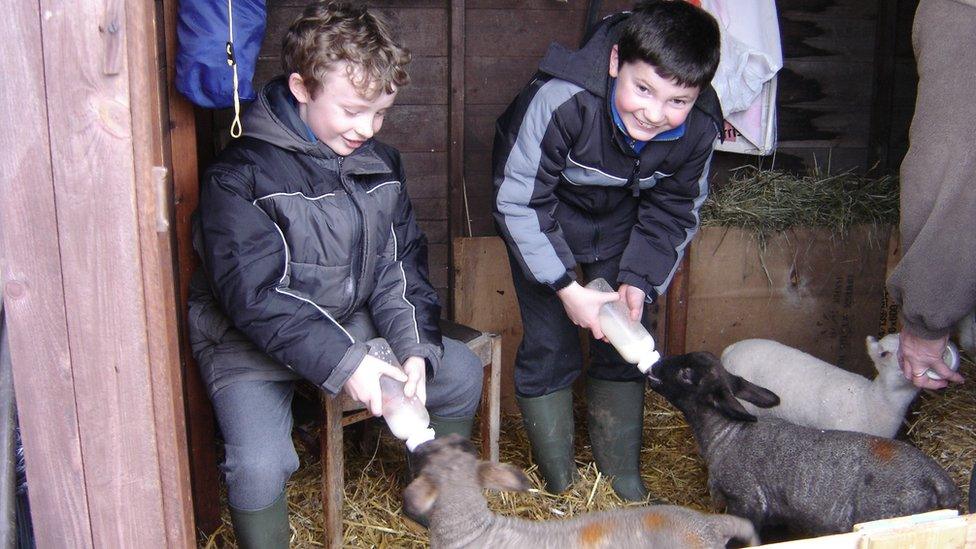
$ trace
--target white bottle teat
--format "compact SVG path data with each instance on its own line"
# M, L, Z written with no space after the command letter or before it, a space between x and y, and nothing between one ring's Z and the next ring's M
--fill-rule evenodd
M382 395L382 414L393 435L404 441L411 452L420 444L434 438L434 431L429 426L429 415L423 403L415 396L409 399L404 396L404 383L386 375L379 378ZM384 339L378 338L368 341L370 349L369 354L395 366L401 367L388 343Z
M660 354L655 350L655 343L652 336L640 322L631 320L629 308L622 302L618 300L604 304L601 308L599 314L600 325L604 334L626 361L635 364L642 373L646 373L660 358ZM586 285L587 288L604 292L614 292L613 288L602 278L596 278Z

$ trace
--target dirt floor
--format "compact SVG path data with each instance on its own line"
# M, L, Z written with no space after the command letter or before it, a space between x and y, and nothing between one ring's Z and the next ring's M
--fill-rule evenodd
M405 464L402 444L391 436L379 421L362 430L361 437L346 436L346 475L344 521L344 546L349 547L427 547L427 532L401 516L401 497ZM501 460L524 468L536 488L527 493L488 494L491 508L497 512L534 519L560 519L591 511L610 509L624 505L613 493L607 481L597 473L588 444L582 407L578 406L576 412L577 425L576 452L581 478L568 493L560 495L544 494L536 469L528 457L528 445L518 416L508 415L502 419ZM904 438L917 446L946 468L964 495L968 489L970 471L976 458L976 364L966 356L961 370L968 382L938 394L923 393L916 401L907 419ZM670 503L709 511L705 466L697 452L691 433L680 414L659 396L649 391L645 411L644 445L642 452L642 476L653 495ZM287 487L292 533L291 547L319 547L324 545L320 491L321 469L317 454L295 437L302 465ZM224 499L223 525L212 535L199 541L201 547L236 547Z

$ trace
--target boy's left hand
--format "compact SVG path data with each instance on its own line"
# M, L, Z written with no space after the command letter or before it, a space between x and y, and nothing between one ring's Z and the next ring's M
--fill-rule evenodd
M630 312L630 319L637 322L641 319L644 307L644 303L646 295L644 291L639 288L625 284L620 284L618 290L619 300L626 304Z
M408 399L416 395L422 403L426 404L426 360L420 357L413 356L406 359L403 364L403 369L407 376L407 381L404 387L404 394Z

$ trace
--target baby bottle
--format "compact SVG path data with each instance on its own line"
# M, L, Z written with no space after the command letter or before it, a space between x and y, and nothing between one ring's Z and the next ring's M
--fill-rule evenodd
M951 341L948 341L942 357L946 365L948 365L951 370L958 371L961 361L959 351L955 344ZM936 380L942 380L941 376L929 368L925 373L930 378Z
M429 415L424 405L416 395L411 398L407 398L404 393L405 383L383 374L379 379L382 395L382 414L393 435L404 441L411 452L420 444L434 438L434 431L429 426ZM386 340L381 338L376 338L368 342L370 350L369 354L399 368L400 364Z
M607 338L625 360L636 365L642 373L646 373L654 363L660 359L660 355L655 349L654 339L640 322L631 320L629 308L622 301L616 300L604 304L599 311L599 318L601 329ZM602 278L596 278L585 286L589 289L605 292L614 292L613 288Z

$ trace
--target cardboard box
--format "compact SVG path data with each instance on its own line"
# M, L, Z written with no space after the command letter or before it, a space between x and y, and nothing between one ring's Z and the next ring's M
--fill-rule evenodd
M864 339L869 335L878 335L882 309L889 227L858 226L842 239L823 229L801 228L770 237L762 254L755 235L742 230L718 227L704 227L695 240L690 253L689 305L686 338L686 351L707 350L719 355L728 344L747 338L768 338L802 350L847 370L874 377L873 366L865 351Z

